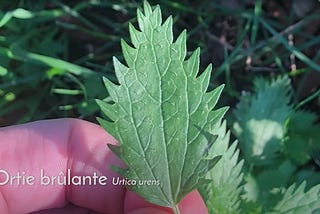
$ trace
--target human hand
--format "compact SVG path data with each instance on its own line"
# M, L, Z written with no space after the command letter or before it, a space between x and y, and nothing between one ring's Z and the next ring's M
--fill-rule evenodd
M161 207L148 203L121 185L112 185L111 179L119 176L109 168L111 164L121 166L121 161L107 148L106 144L118 144L115 140L97 125L82 120L72 119L55 119L2 128L0 130L0 214L42 213L51 214L93 213L128 214L159 214L172 213L170 209ZM40 182L41 178L41 171L47 176L52 178L60 173L67 174L68 168L72 176L83 176L96 174L107 177L107 185L62 185L56 182L46 185ZM181 214L204 214L208 212L198 192L194 191L185 197L179 204Z

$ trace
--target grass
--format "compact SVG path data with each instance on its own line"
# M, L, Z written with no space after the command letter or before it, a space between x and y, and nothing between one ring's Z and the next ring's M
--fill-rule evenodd
M0 41L0 85L1 95L0 126L46 118L65 117L80 117L92 120L98 111L92 99L103 98L105 92L99 79L104 76L114 79L111 61L113 55L119 55L119 42L122 37L128 38L128 22L134 22L136 7L140 6L139 2L131 1L75 1L71 4L66 4L61 1L42 1L37 4L31 4L26 1L1 2L0 21L1 32ZM215 69L211 83L212 87L221 83L226 83L225 99L221 102L234 106L238 99L241 91L250 89L252 79L258 75L271 76L286 72L295 79L296 87L303 91L306 83L299 81L316 72L320 72L319 60L320 54L318 50L320 39L316 30L309 29L311 25L319 24L319 3L312 7L302 17L298 17L292 5L274 1L268 3L260 0L253 4L247 4L235 2L209 1L198 2L160 0L151 3L160 3L166 16L173 14L177 32L186 28L189 33L189 47L202 47L202 65L213 62ZM299 103L312 110L319 108L316 89L319 85L318 81L301 97L296 99L309 101ZM295 43L290 45L288 39L291 34ZM296 63L294 71L290 68L292 63ZM6 99L10 95L14 95L14 99ZM21 100L27 100L27 105ZM13 116L18 112L19 117Z

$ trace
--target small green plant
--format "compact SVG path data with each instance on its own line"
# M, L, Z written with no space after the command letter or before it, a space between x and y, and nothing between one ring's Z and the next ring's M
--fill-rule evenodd
M236 120L233 125L233 130L239 141L239 144L245 160L245 178L244 193L242 196L244 200L243 206L246 213L265 213L269 211L272 213L312 213L320 208L319 196L320 185L314 186L319 178L319 173L316 169L305 167L305 170L298 170L313 158L313 151L315 151L320 147L319 136L320 127L314 123L316 119L315 114L297 109L297 105L293 101L293 90L291 86L291 82L289 76L278 76L270 81L264 78L258 78L254 80L254 93L244 93L234 112ZM313 188L305 193L304 193L306 186ZM305 182L300 185L295 183ZM253 209L260 210L254 212Z
M233 127L243 153L244 160L239 160L238 141L230 143L230 133L226 129L226 122L221 120L227 108L214 109L222 90L222 85L207 93L212 65L199 75L199 48L186 59L186 30L173 42L172 20L170 16L163 24L159 5L153 9L145 0L144 11L138 10L137 17L140 30L128 24L132 46L122 40L121 45L126 65L114 57L113 61L118 84L104 78L105 85L111 97L109 101L96 100L107 119L98 118L101 125L119 141L120 146L108 146L126 164L126 168L112 167L122 176L133 181L157 181L152 185L133 185L127 186L148 201L163 206L171 207L175 213L179 213L178 204L186 194L197 188L201 193L210 213L304 213L314 213L320 210L320 184L306 191L306 182L298 186L299 180L292 178L300 165L311 159L310 150L316 147L317 136L313 134L318 127L313 127L314 115L294 109L291 96L292 92L290 79L286 76L270 81L261 78L254 80L255 95L245 94L235 111L236 121ZM295 121L307 115L308 129L313 129L308 136L308 145L296 153L288 150L300 148L304 138L305 127L295 125ZM271 178L276 175L276 179Z
M144 14L138 9L138 23L141 31L136 30L133 26L129 25L132 47L123 40L121 42L122 49L127 66L122 64L114 57L114 66L119 85L104 79L105 84L112 99L110 103L98 101L102 111L108 116L109 121L99 119L100 124L120 142L120 147L109 146L122 159L127 166L125 169L113 168L125 178L138 181L143 180L159 181L160 185L137 185L129 187L134 191L150 202L160 205L170 207L179 213L177 205L183 197L204 182L205 176L209 169L213 167L219 157L210 158L208 154L214 140L213 132L215 127L218 127L227 108L213 109L216 104L222 90L222 86L206 93L209 83L209 79L211 72L211 64L199 77L199 48L186 61L186 31L182 32L173 43L172 18L170 17L162 24L161 12L159 6L153 10L148 3L144 1Z

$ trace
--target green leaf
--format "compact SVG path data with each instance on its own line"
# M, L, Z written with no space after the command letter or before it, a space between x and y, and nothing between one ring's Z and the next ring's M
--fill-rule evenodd
M222 90L221 86L210 92L207 92L211 70L211 64L198 78L199 60L199 50L195 51L190 58L186 60L186 34L185 30L173 42L172 21L171 16L162 24L161 11L158 6L153 9L148 3L144 1L144 13L138 9L138 22L140 30L136 29L133 25L129 25L130 36L133 47L124 41L121 42L122 50L127 66L114 59L114 66L119 85L105 79L105 85L113 101L108 103L103 101L99 102L101 109L107 115L108 120L99 119L101 125L119 141L120 146L112 149L128 167L115 169L124 177L138 182L129 188L150 202L160 205L174 208L179 201L188 193L197 188L204 178L211 165L211 161L206 155L212 144L203 133L213 133L213 128L219 124L227 108L213 110ZM149 181L159 181L160 185L139 185L139 181Z
M284 193L284 195L282 199L274 208L272 212L269 212L269 214L281 214L283 213L288 214L315 213L319 213L320 211L320 185L316 185L306 192L305 193L305 188L306 184L304 181L302 184L297 187L296 188L296 184L291 185Z
M34 14L31 12L22 8L21 8L14 9L16 10L6 12L2 18L0 20L0 28L7 24L12 18L13 17L20 19L29 19L34 17Z
M292 179L293 173L295 172L296 168L290 161L286 160L287 161L279 161L276 165L272 165L272 167L267 167L260 169L260 172L251 175L247 175L247 178L245 186L245 192L242 196L246 199L259 204L263 210L269 210L269 208L274 206L281 198L281 194L280 189L286 187ZM250 178L248 177L254 175L254 177Z
M12 12L13 17L21 19L28 19L33 18L34 14L30 11L26 10L22 8L18 8L13 11Z
M260 78L254 80L255 91L255 95L247 94L243 95L234 113L237 121L233 124L233 129L239 141L240 146L244 154L246 161L253 163L256 165L261 165L268 164L275 160L277 152L280 150L280 143L283 138L285 133L284 126L287 119L291 111L290 101L291 97L289 93L291 89L290 84L290 80L286 75L273 80L270 82L264 79Z
M5 76L8 72L7 68L4 67L0 65L0 76Z
M205 197L204 198L210 213L228 214L239 213L240 197L242 190L242 186L240 185L243 181L243 172L242 174L243 161L238 162L239 151L237 148L237 142L233 142L229 148L230 136L230 132L226 132L226 122L224 122L217 131L216 133L218 137L209 152L209 157L213 157L222 156L218 162L209 172L206 177L209 182L204 188L205 188L202 192Z
M26 51L16 44L13 44L10 49L7 54L9 58L12 58L22 60L36 64L43 64L51 67L56 68L63 70L66 70L76 75L85 75L83 76L95 74L94 73L94 71L84 67L59 59L34 53Z
M312 168L312 165L310 168L302 169L298 171L296 177L296 182L298 183L302 183L300 182L306 181L307 186L305 187L308 188L308 189L315 185L319 184L320 178L320 172Z
M317 115L313 113L305 111L299 110L292 113L286 127L287 131L283 149L285 154L293 161L299 165L305 164L306 162L310 160L313 150L320 148L320 126L316 123L317 119Z

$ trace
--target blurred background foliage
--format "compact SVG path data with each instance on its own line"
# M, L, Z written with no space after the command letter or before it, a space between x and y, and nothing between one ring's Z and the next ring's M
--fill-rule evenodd
M271 199L276 200L277 194L268 194L276 188L286 187L295 182L306 180L309 187L320 182L320 148L319 144L320 82L320 2L316 0L273 0L269 1L263 0L180 0L150 0L151 5L160 4L164 17L173 16L175 36L184 29L188 30L188 48L190 52L200 45L201 49L201 71L211 62L214 66L211 82L211 88L224 83L226 87L218 105L227 105L232 107L227 116L228 125L239 140L242 157L245 161L245 176L244 197L247 202L242 205L243 209L252 210L263 210L264 203L273 203ZM116 82L111 58L116 55L121 61L120 38L129 41L128 22L136 24L136 9L142 5L140 1L124 0L76 0L72 1L18 0L7 1L0 0L0 127L41 119L67 117L81 118L95 122L95 117L100 114L94 99L108 99L108 95L101 81L102 75ZM263 206L259 206L255 203L260 201ZM258 185L261 192L255 192Z
M115 79L112 64L112 55L121 58L119 41L121 37L128 41L128 22L135 23L136 8L141 6L141 2L125 0L117 1L90 0L62 1L18 0L20 1L0 1L0 126L46 118L67 117L78 117L94 120L97 109L93 98L106 98L106 92L101 83L101 76L106 76ZM313 95L307 102L302 103L303 107L313 111L319 111L319 94L320 74L320 51L320 23L319 2L315 0L299 1L227 0L187 1L160 0L149 2L161 5L164 17L173 14L176 35L184 29L188 30L188 48L190 52L200 45L201 49L202 67L212 62L215 69L213 73L212 86L223 83L227 83L221 105L235 106L242 91L251 90L253 78L257 76L272 76L280 74L290 74L296 93L294 98L298 103Z

